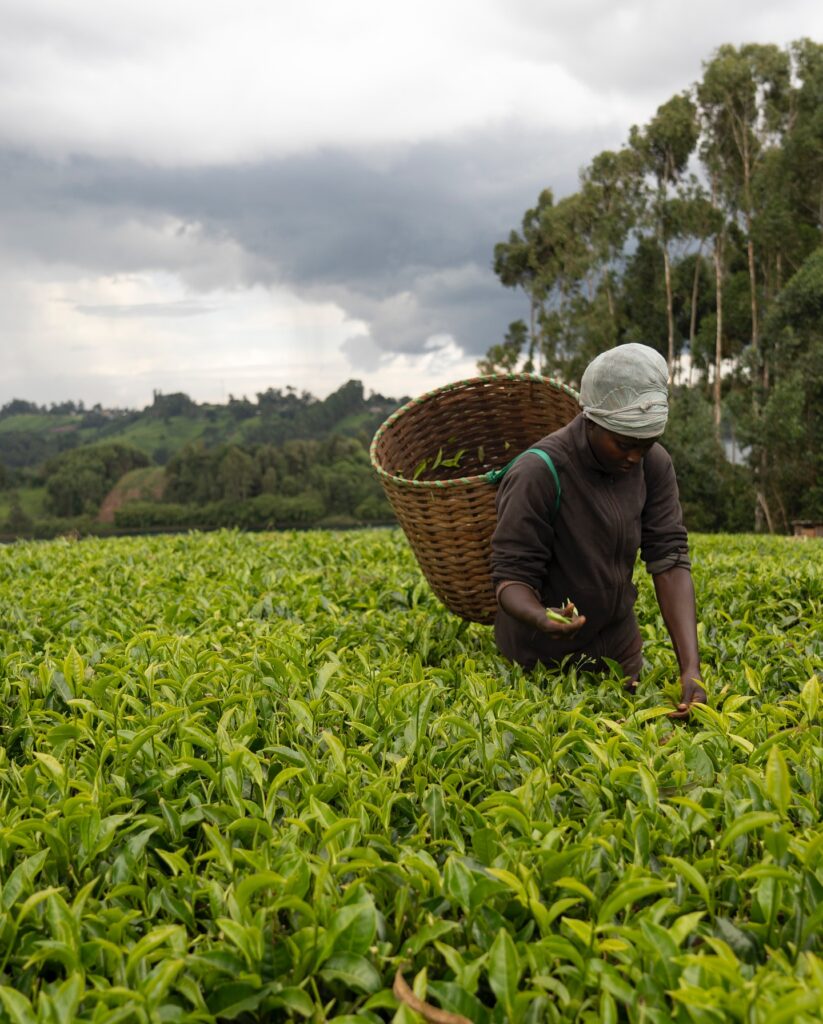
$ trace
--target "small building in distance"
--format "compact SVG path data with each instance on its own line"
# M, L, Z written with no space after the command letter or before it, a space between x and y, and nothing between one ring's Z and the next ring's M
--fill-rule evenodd
M802 539L817 538L823 538L823 523L817 523L811 520L793 520L792 524L794 536Z

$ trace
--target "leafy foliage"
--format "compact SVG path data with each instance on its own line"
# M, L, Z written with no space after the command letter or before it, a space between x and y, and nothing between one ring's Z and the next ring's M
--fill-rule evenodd
M820 413L823 406L823 249L819 249L810 256L781 292L764 325L764 344L770 356L773 380L760 415L744 418L744 431L748 426L748 439L764 453L769 464L769 475L774 481L783 504L799 516L816 517L823 506L823 424Z
M484 371L533 367L575 385L592 356L618 343L643 342L666 354L671 376L677 377L680 358L689 357L688 383L713 399L713 430L719 439L721 422L748 438L750 517L787 532L796 516L823 520L823 498L813 452L819 451L809 407L820 408L817 366L822 364L818 330L806 312L823 235L823 44L805 38L783 48L770 44L722 45L705 61L701 80L661 105L645 127L633 126L622 149L597 153L580 173L578 191L556 201L551 189L542 189L535 207L525 212L520 228L494 247L494 268L503 286L521 288L529 301L530 321L511 324L504 343L492 346L479 365ZM714 509L704 502L696 518L709 525Z
M118 515L120 525L254 526L313 525L328 516L347 517L350 524L364 519L389 520L391 513L380 486L372 472L367 452L359 440L335 435L325 440L288 441L283 446L259 445L242 448L233 445L208 449L200 445L188 446L171 459L166 469L165 499L172 504L125 506Z
M724 450L714 431L711 406L696 389L678 388L672 398L669 419L662 443L672 456L676 469L682 509L687 529L695 531L718 532L752 531L754 524L753 516L754 500L753 490L746 466L732 464L727 458Z
M696 538L692 548L710 705L684 728L664 717L676 689L676 666L647 578L641 577L638 609L648 665L637 699L625 696L620 680L567 671L525 673L499 659L489 630L455 620L436 603L397 530L357 534L206 535L14 545L0 567L0 645L3 716L0 750L0 1021L312 1021L413 1024L414 1016L391 992L400 965L419 997L479 1024L546 1021L813 1022L821 1014L823 897L821 669L823 665L823 548L782 539Z
M47 465L46 498L48 509L58 516L66 517L96 512L105 496L114 484L126 473L133 469L148 466L149 458L136 448L116 443L90 446L66 452Z

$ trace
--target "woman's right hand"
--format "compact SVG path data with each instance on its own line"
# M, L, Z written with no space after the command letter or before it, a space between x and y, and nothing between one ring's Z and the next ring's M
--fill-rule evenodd
M586 622L586 617L580 614L572 602L568 601L562 608L545 608L542 619L537 623L540 630L545 633L559 637L573 635L579 631Z

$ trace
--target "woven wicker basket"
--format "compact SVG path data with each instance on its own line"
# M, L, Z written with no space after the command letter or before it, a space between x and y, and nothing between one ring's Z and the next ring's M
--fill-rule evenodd
M577 392L559 382L534 374L510 374L478 377L441 387L407 403L384 422L373 438L369 455L399 522L431 587L448 609L467 620L489 625L494 619L496 604L490 576L490 543L496 520L495 500L496 488L487 477L547 434L567 424L579 411ZM462 451L457 465L445 466L442 461L452 461Z

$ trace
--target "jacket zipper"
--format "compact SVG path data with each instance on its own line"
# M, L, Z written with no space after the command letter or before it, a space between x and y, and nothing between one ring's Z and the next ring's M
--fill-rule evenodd
M616 570L620 564L620 558L623 542L623 523L618 502L614 497L615 478L610 475L608 492L610 501L615 513L616 529L616 541L613 564ZM611 617L613 622L616 618L616 614L622 602L623 584L623 579L618 570L613 577L616 585L615 590L615 597Z

